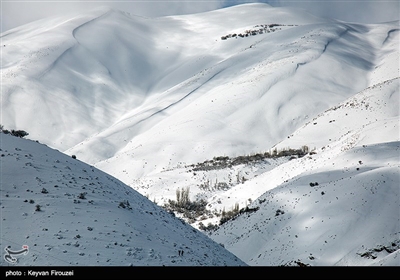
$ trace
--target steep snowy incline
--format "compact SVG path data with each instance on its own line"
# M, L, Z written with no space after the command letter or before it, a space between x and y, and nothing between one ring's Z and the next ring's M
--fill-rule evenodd
M9 247L11 251L18 251L26 244L29 249L28 254L16 256L18 265L29 266L129 266L237 266L245 264L221 246L161 208L118 180L90 166L39 143L0 133L0 161L1 217L0 248ZM0 266L14 265L7 263L2 254ZM183 256L179 255L179 250L185 251Z
M3 114L3 124L9 127L30 128L30 136L61 150L65 150L87 138L107 128L144 102L149 96L162 93L209 67L240 49L240 45L232 49L232 44L225 45L214 52L210 52L218 43L222 35L231 30L232 21L224 22L227 18L242 15L235 25L243 29L254 25L267 16L267 22L278 18L268 5L249 5L243 9L238 7L232 8L232 14L227 10L215 11L209 15L201 14L207 18L201 21L201 16L195 14L192 22L190 16L158 18L145 18L106 8L100 8L84 14L74 14L37 21L6 32L1 34L2 96L1 106ZM180 99L186 93L182 93L172 98L172 102ZM298 15L295 20L305 21L306 15ZM17 108L29 103L22 114ZM247 44L255 40L248 37ZM32 123L33 115L36 121Z
M399 242L400 223L398 215L400 187L400 148L399 105L400 95L398 30L379 32L384 39L381 54L377 59L377 65L370 76L370 86L344 102L337 105L320 114L274 147L278 150L301 147L308 144L313 152L302 158L294 159L209 200L214 207L230 209L234 203L240 203L240 207L245 207L244 202L246 197L250 197L254 202L249 205L249 209L259 209L225 224L210 236L215 240L222 243L233 252L242 252L238 255L250 265L360 265L399 266L400 240ZM243 251L243 246L255 249Z
M376 57L381 50L369 41L381 41L380 36L374 34L371 27L324 23L293 27L257 36L265 36L247 46L246 38L222 40L218 42L221 49L223 44L233 44L242 46L241 50L222 60L178 85L145 102L139 107L133 110L113 126L67 151L70 154L76 154L83 159L112 174L129 184L138 177L154 172L160 172L163 168L175 165L179 162L192 163L200 162L218 155L227 155L232 156L256 152L270 148L319 113L345 100L369 85L369 76L375 66ZM126 169L125 161L130 163ZM218 53L214 48L213 54Z
M395 142L358 146L339 154L325 152L324 156L330 155L329 159L321 160L321 156L308 157L297 164L307 164L307 161L315 161L315 167L296 176L296 168L293 164L280 172L284 176L286 171L295 173L283 182L260 196L248 206L255 211L243 214L225 223L215 232L210 232L210 237L223 245L251 266L305 265L318 266L345 266L400 265L398 257L400 250L399 227L400 222L398 214L399 206L399 167L398 156L400 149L400 140ZM273 174L271 173L258 180L258 186L267 185Z
M153 18L145 18L106 8L38 21L1 34L1 123L5 128L27 130L30 138L62 151L64 155L43 145L1 133L1 186L2 196L1 247L29 245L29 255L19 258L21 265L245 265L238 258L250 265L399 265L400 134L399 129L399 22L376 24L356 24L317 18L295 9L277 8L262 4L246 4L199 14ZM148 200L164 205L185 189L190 189L191 206L199 207L196 216L184 217L194 226L223 224L220 228L209 232L211 240ZM263 158L263 152L282 151L299 148L307 150L306 154ZM236 205L242 210L240 215L221 220ZM178 250L185 250L185 257L178 255ZM222 243L237 258L217 243ZM66 155L77 155L77 160Z
M240 207L245 207L243 198L250 197L254 202L247 207L255 210L241 215L235 219L224 224L215 232L211 232L210 236L216 241L222 243L233 253L241 252L237 255L251 265L261 265L362 266L399 266L400 238L399 202L400 186L400 136L399 117L400 83L398 63L399 49L397 43L399 33L391 32L392 40L383 47L382 54L390 54L390 58L384 55L378 60L378 64L370 78L373 84L356 95L320 114L274 147L278 150L308 145L314 150L302 158L296 158L210 199L210 206L229 209L235 203L241 202ZM244 251L244 247L253 249Z
M76 154L80 160L93 164L129 184L138 177L180 162L199 162L219 154L235 155L268 149L301 126L310 118L353 95L367 86L380 50L374 42L380 41L381 33L374 32L375 26L347 24L318 18L294 9L276 8L261 4L247 4L199 14L156 18L144 18L108 9L98 9L85 15L50 19L48 27L43 20L2 34L3 93L1 102L3 126L29 131L30 137L70 154ZM393 26L379 26L380 31L388 32ZM129 170L122 172L125 166L129 161Z

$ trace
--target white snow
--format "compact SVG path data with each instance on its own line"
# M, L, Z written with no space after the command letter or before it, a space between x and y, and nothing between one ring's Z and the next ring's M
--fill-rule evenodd
M296 9L274 8L265 4L246 4L204 13L154 18L145 18L106 8L100 8L84 14L67 15L39 21L1 33L1 60L2 74L1 123L5 129L22 129L29 132L29 139L36 140L88 164L84 169L107 172L95 184L111 180L118 186L102 208L112 212L101 218L111 220L131 219L136 212L118 208L116 194L124 201L127 189L137 203L147 203L145 209L170 217L151 201L163 207L176 197L176 189L189 188L191 201L207 200L207 213L192 220L176 213L198 230L202 225L218 225L223 210L230 211L237 203L241 209L260 207L257 211L245 213L206 234L249 265L299 265L295 261L311 265L398 265L399 229L399 154L399 22L376 24L357 24L318 18ZM3 202L9 208L14 198L29 199L11 187L23 188L35 175L27 173L19 178L7 174L8 170L39 171L25 164L24 154L36 154L33 165L46 166L36 176L51 186L57 179L53 160L42 155L50 152L34 142L1 135L10 155L1 158L2 191L10 192ZM208 249L203 247L192 261L170 263L173 253L167 245L159 246L140 239L141 250L131 262L126 255L117 260L126 265L187 265L222 264L201 258ZM310 149L305 156L254 159L258 155L286 149L299 149L306 146ZM164 235L167 240L170 232L162 230L163 222L147 223L148 213L143 213L138 231ZM29 213L25 220L43 213L33 212L33 204L23 203L6 211L7 219L14 213ZM73 198L56 193L54 202L49 201L49 215L56 221L55 204L73 204ZM86 178L80 166L62 175ZM47 196L38 192L44 183L35 180L35 200ZM96 255L97 243L85 244L87 254ZM222 250L229 265L243 265ZM52 235L66 229L56 222L50 231ZM222 164L242 156L253 161ZM51 263L50 259L37 253L38 263ZM135 227L131 225L117 228L126 235ZM210 167L218 157L226 157L219 166ZM65 244L52 242L50 246L64 250ZM87 211L80 223L94 218ZM83 212L96 207L86 202ZM189 227L184 224L177 241ZM99 264L105 264L107 257L98 257ZM10 232L17 224L6 224ZM100 238L94 229L89 236ZM215 244L202 237L203 244ZM161 257L148 253L152 248ZM60 212L71 220L70 212ZM69 158L67 166L77 163ZM108 253L101 247L100 256ZM72 181L77 189L82 184ZM22 148L26 153L13 151ZM80 232L86 227L77 225ZM38 239L37 244L46 245Z
M0 133L1 145L1 230L0 247L4 249L9 246L12 251L20 251L23 245L28 245L30 251L25 255L14 256L17 260L17 265L30 266L189 266L245 266L246 264L202 233L172 215L118 180L91 166L39 143ZM1 266L12 265L3 258L4 250L0 262ZM178 250L184 250L184 255L180 256Z

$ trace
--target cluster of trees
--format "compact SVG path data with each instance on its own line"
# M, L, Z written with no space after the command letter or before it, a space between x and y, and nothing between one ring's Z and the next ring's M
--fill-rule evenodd
M23 130L13 130L15 129L10 130L4 129L4 126L2 125L0 125L0 132L6 134L10 134L10 135L22 138L30 134L25 131Z
M246 213L256 212L259 208L260 207L250 208L247 206L244 208L239 209L239 205L237 202L234 207L229 211L225 211L225 209L223 209L221 216L219 225L221 225L230 220L232 220L239 216L240 215Z
M258 208L260 207L250 208L247 206L244 208L239 209L239 204L235 203L234 207L232 207L232 209L228 211L225 210L225 207L222 211L220 220L219 225L210 223L209 222L207 226L200 222L199 225L199 229L203 231L215 231L220 226L230 220L234 220L235 219L242 214L254 212L260 209Z
M279 150L275 147L272 151L241 156L231 158L227 156L221 156L215 157L211 160L203 161L205 162L190 165L193 172L198 171L205 171L221 169L226 168L230 168L235 165L248 164L261 161L265 159L271 158L275 158L288 156L297 157L297 158L305 156L308 153L312 153L307 145L303 145L303 146L297 149L288 148L284 148Z
M184 217L189 220L189 224L195 222L198 217L205 215L209 215L210 211L206 209L207 202L202 199L198 201L191 201L189 195L190 197L190 191L189 187L181 188L182 189L177 188L176 193L176 200L168 200L168 203L162 207L168 211L177 212L183 214Z
M201 221L199 224L199 229L203 231L213 231L217 230L219 226L215 224L209 223L208 224L206 227Z
M234 207L229 211L225 211L225 208L223 209L220 220L220 225L221 225L229 220L230 220L238 216L239 212L239 205L237 202Z
M239 33L237 34L235 33L226 35L221 37L221 40L225 40L229 38L235 38L240 37L244 38L245 37L254 36L260 34L272 32L278 30L277 26L284 26L281 24L260 24L262 25L257 25L252 29L247 30L243 33Z

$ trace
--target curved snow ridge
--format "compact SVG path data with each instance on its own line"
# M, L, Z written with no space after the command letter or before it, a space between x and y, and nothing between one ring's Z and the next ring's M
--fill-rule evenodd
M74 43L64 51L48 66L46 70L44 70L40 75L39 73L39 78L43 77L44 76L54 68L55 68L60 61L64 59L64 56L67 56L71 54L69 53L76 53L75 48L79 48L79 41L76 37L76 33L79 29L83 28L89 24L101 19L102 18L113 12L113 10L109 8L103 8L101 9L95 10L100 12L100 15L96 15L90 16L90 18L89 19L85 19L83 23L79 23L79 25L73 28L71 32L72 36L74 39ZM72 19L68 21L72 21L74 19ZM54 28L58 27L56 26L57 27L52 27Z
M1 34L2 43L4 47L3 51L7 52L12 51L13 60L15 61L17 52L21 52L21 56L27 57L28 56L32 56L32 53L38 52L42 49L45 49L45 45L49 48L53 48L57 47L63 49L62 47L63 43L70 41L67 37L69 32L73 32L77 25L81 25L95 17L99 17L98 13L103 14L105 9L97 9L85 14L78 14L74 13L60 17L61 16L37 21L16 28ZM4 59L12 56L7 55L7 56L1 58ZM2 68L5 64L3 60Z
M91 19L86 21L73 29L72 32L73 37L78 41L76 33L82 28L86 27L90 24L95 22L96 21L108 16L109 15L114 12L114 10L109 8L107 8L99 13L101 14L99 15L97 15Z
M64 52L60 54L58 58L52 62L40 76L43 77L53 71L56 72L64 72L61 74L66 75L79 76L83 81L96 82L94 75L89 71L95 72L93 69L100 68L100 72L109 75L111 74L108 66L103 64L97 60L95 54L83 44L77 33L84 29L91 28L90 26L109 17L109 16L117 12L112 9L106 7L96 10L96 13L90 13L84 21L79 23L78 26L74 26L71 32L73 39L73 43ZM59 64L61 69L56 69ZM78 64L73 60L79 60ZM91 65L93 70L88 69Z
M205 70L179 85L161 94L148 97L143 103L133 110L123 116L113 124L106 129L90 137L73 147L65 151L68 154L73 154L82 155L82 157L92 163L100 162L107 159L129 150L129 143L142 132L149 130L179 109L185 106L185 104L179 104L186 99L193 96L197 90L203 87L216 76L226 69L219 64L215 66ZM87 155L91 153L88 151L93 151L93 155L97 153L96 151L102 151L101 154L97 154L89 160L82 152L82 144ZM199 94L188 102L190 103L203 95ZM177 105L177 108L171 108ZM107 138L112 138L112 141ZM106 150L104 146L108 147Z
M397 39L393 37L399 36L398 34L400 30L400 28L395 28L397 29L392 29L387 32L387 35L382 44L383 46L394 41L395 40Z

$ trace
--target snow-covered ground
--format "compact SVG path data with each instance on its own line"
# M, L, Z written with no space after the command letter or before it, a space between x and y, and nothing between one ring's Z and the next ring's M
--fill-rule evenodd
M1 123L5 128L26 130L31 138L89 164L108 174L104 176L121 186L120 200L124 200L125 184L131 187L130 193L165 207L177 198L177 191L189 190L190 201L198 206L205 200L203 210L175 213L198 229L220 225L222 214L238 208L242 210L240 216L226 222L217 231L207 231L210 237L250 265L400 265L398 255L400 226L399 219L399 170L399 22L376 24L358 24L318 18L297 9L275 8L265 4L247 4L199 14L151 18L145 18L106 8L100 8L91 12L37 21L1 34L2 74ZM141 260L133 264L162 264L173 255L147 243L137 255ZM2 190L27 184L14 177L5 180L3 164L6 157L2 159ZM105 206L114 220L127 210ZM306 151L300 155L272 156L289 149ZM153 260L146 250L162 250L159 259ZM79 168L65 176L86 178ZM49 185L59 177L43 171ZM72 194L61 203L77 200ZM161 233L153 228L147 232L154 236ZM186 265L197 265L195 259ZM151 209L161 209L154 204ZM201 249L198 256L206 254ZM132 231L124 227L121 231Z
M398 112L399 88L399 78L378 85L357 95L347 102L326 112L309 124L295 132L290 139L279 144L283 147L288 144L294 144L313 131L317 137L315 154L292 160L273 169L242 185L238 191L234 188L223 194L222 198L230 195L230 200L218 198L231 204L247 195L255 200L248 207L257 211L241 215L234 220L226 223L215 232L209 235L251 265L296 265L296 261L310 265L339 266L358 265L399 265L400 231L399 207L400 203L400 170L399 157L400 149ZM253 248L246 251L242 248Z
M25 244L29 247L26 255L10 255L17 260L15 265L34 266L213 266L245 266L246 264L205 235L161 208L120 181L91 166L37 142L0 133L1 147L1 227L0 246L3 252L0 264L5 267L14 263L5 260L5 248L15 251L21 250ZM178 252L183 249L183 256Z

